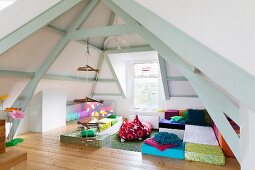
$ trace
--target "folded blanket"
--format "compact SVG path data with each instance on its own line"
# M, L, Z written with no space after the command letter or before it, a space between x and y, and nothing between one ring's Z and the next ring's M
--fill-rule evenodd
M145 140L144 139L144 143L154 147L161 151L163 151L169 148L175 147L177 145L170 144L162 145L157 143L154 138L149 138Z

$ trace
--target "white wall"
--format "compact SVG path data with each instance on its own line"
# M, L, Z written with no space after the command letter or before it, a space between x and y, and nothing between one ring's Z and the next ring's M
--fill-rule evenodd
M59 2L61 1L59 0L45 0L41 1L27 0L16 0L16 2L1 11L0 12L1 29L0 34L0 39L1 39L17 29L28 22Z
M66 96L63 92L53 91L43 91L42 113L42 132L43 132L57 128L61 127L66 125Z
M29 131L38 132L42 132L43 130L42 113L43 113L42 106L43 108L42 102L43 104L43 92L41 91L39 92L33 96L33 98L29 106L27 112L26 110L26 115L24 121L21 125L20 127L24 130L22 131L18 130L18 134L21 134Z
M255 1L251 0L243 0L245 1L237 0L198 0L194 1L184 0L134 0L153 12L193 37L215 51L219 53L236 64L252 74L255 75L255 69L254 65L255 61L254 54L255 56L254 48L255 36L254 32L255 28L255 9L254 11Z
M20 126L18 130L18 134L22 134L30 131L35 132L43 132L54 129L60 127L65 126L66 122L66 94L60 91L55 91L45 90L39 92L35 94L25 113L25 119L22 121Z
M126 95L127 91L127 75L126 62L123 60L110 60L114 70L115 70L116 75L119 81L125 95Z

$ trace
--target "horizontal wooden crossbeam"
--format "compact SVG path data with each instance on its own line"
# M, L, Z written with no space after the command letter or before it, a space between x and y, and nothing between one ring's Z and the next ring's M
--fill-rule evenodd
M52 25L48 25L45 27L55 32L60 35L65 36L66 35L66 31L56 27ZM95 45L91 44L93 43L88 43L90 48L92 48L98 51L103 52L100 48ZM76 41L78 42L86 45L87 43L87 42L83 40L78 40L80 41Z
M116 82L116 80L112 79L100 79L96 80L95 78L90 78L80 77L67 75L51 74L45 74L43 77L43 79L54 80L67 81L71 81L88 82L100 82L109 83ZM0 77L4 77L21 78L25 78L32 79L34 77L35 73L33 72L26 72L18 71L4 70L0 70Z
M136 24L131 24L133 25L122 25L108 26L95 28L85 29L75 30L70 36L70 40L83 40L92 37L106 37L116 35L126 34L135 33L141 28L140 25Z

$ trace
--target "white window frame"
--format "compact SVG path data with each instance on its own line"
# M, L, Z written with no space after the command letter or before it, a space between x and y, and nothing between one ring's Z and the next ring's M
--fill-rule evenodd
M139 110L141 109L137 109L133 106L135 106L134 101L134 80L135 76L134 71L134 65L137 64L155 63L158 63L159 65L159 61L157 60L140 60L136 61L128 62L128 69L127 73L129 78L128 77L128 82L127 87L129 88L128 92L131 94L130 97L130 110ZM159 98L158 103L158 107L159 109L162 105L162 91L161 93L162 88L160 88L161 78L160 67L159 69L159 76L154 78L158 78L158 98ZM146 108L141 108L142 110ZM152 110L147 110L150 111L154 111ZM153 76L152 77L153 79Z

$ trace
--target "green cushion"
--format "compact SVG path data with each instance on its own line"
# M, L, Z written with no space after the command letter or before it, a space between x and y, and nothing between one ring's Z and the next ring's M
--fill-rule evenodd
M108 116L107 117L107 118L111 118L114 119L118 117L117 115L112 114Z
M95 131L93 129L90 129L86 130L82 130L81 132L81 136L84 137L95 137Z
M15 146L19 143L24 141L23 140L22 138L16 138L10 141L6 142L6 147Z
M182 116L172 116L171 119L172 120L176 122L178 122L182 120L184 120L186 119Z
M186 111L188 110L184 111L183 116L185 119L186 120L188 120L188 111Z
M225 163L225 157L221 148L219 147L221 146L206 145L190 143L186 143L185 148L185 159L188 160L197 161L207 163L215 164L220 165L224 165Z

